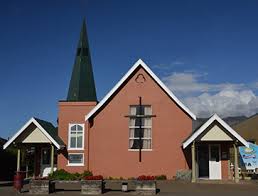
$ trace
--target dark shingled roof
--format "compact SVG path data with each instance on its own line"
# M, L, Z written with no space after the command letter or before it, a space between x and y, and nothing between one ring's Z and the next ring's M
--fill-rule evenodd
M34 117L34 118L47 132L60 146L65 146L65 144L59 136L58 137L57 127L54 127L53 124L47 121L39 119Z
M89 46L86 29L85 19L83 23L80 35L80 38L77 49L75 61L73 69L68 92L67 101L75 102L78 101L97 101L95 85L93 73L91 60Z

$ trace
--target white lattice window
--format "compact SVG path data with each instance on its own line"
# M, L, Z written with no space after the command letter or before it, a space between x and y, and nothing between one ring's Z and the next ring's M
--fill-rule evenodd
M129 131L129 149L139 149L141 144L141 149L152 149L152 120L151 116L152 114L152 110L151 106L147 105L142 105L141 107L137 105L138 106L130 106ZM145 117L139 118L135 117L138 115L142 115ZM147 116L150 115L149 117Z
M69 136L68 145L69 149L83 149L84 147L84 124L69 124Z

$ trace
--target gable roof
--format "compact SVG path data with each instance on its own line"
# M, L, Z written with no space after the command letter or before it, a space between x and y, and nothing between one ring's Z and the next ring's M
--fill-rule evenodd
M221 125L232 135L240 142L244 145L244 146L249 147L249 146L248 142L244 139L234 130L224 121L216 114L212 115L207 121L194 131L190 137L184 142L183 143L183 147L184 149L190 144L199 136L215 121L216 121Z
M131 75L137 68L141 66L153 79L169 96L178 106L188 114L191 118L195 120L196 118L196 116L179 100L168 88L151 70L140 58L129 70L121 79L108 93L85 117L85 121L87 120L97 112L109 99L119 88Z
M34 118L44 129L60 146L65 146L65 144L62 140L58 135L58 128L54 126L53 125L53 124L47 121L41 119L35 118Z
M37 127L56 147L58 149L62 148L64 145L63 141L58 137L57 133L57 129L49 122L39 119L33 117L28 121L27 121L23 127L10 139L4 144L3 149L6 149L17 137L21 135L24 130L32 123L34 123Z

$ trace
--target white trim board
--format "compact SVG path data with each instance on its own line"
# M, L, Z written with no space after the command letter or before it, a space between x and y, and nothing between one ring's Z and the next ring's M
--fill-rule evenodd
M140 59L129 69L129 70L120 80L107 94L85 117L85 121L86 121L98 111L109 99L119 88L130 76L139 66L142 66L145 71L153 78L155 82L157 82L160 87L168 94L171 99L175 101L175 103L187 113L192 119L196 120L196 116L176 97L161 80L157 77L145 63Z
M32 117L29 121L27 121L23 127L17 132L16 133L15 135L4 144L3 149L5 149L20 135L21 135L22 132L32 123L34 123L47 138L58 148L56 149L60 149L61 148L60 146L48 133L36 120L36 119Z
M183 143L183 149L184 149L190 144L210 126L215 120L221 125L232 135L240 142L244 145L244 146L249 147L249 145L247 141L243 138L234 130L224 121L216 114L215 114L211 117L210 117L208 121L207 121L196 131Z

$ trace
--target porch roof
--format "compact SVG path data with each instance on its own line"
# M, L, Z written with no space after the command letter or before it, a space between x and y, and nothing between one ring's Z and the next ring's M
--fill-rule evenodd
M34 124L36 127L43 135L45 137L58 149L60 149L64 147L65 145L63 141L61 139L57 134L57 128L52 125L52 123L36 118L32 117L29 121L27 121L23 127L18 131L17 131L15 135L4 144L3 149L5 149L18 139L26 130L31 124Z
M214 121L216 121L223 127L225 131L226 131L242 144L247 147L249 147L249 145L247 141L243 138L234 130L224 121L216 114L215 114L212 116L203 124L194 131L193 132L183 143L183 149L184 149L190 144L198 138Z

